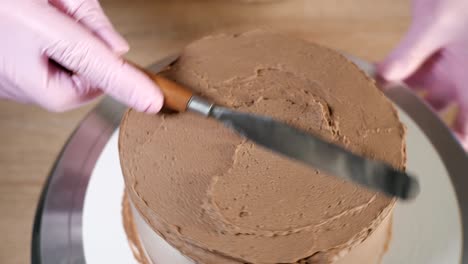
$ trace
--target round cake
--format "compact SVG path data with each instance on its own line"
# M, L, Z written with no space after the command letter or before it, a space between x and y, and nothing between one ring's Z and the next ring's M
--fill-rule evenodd
M137 213L155 234L139 234L159 236L194 262L202 264L236 263L379 263L390 239L392 210L395 200L345 181L266 150L241 137L217 121L189 113L165 113L150 115L128 110L122 121L119 140L120 158L128 196ZM356 153L374 159L384 161L402 170L405 166L404 128L395 109L371 79L339 53L311 43L263 30L257 30L241 34L210 36L197 41L186 47L178 61L165 71L164 75L221 105L241 111L268 115L329 141L339 144ZM143 241L142 246L150 255L153 245Z

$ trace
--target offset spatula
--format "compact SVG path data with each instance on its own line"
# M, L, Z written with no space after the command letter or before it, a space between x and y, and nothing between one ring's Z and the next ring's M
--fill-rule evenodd
M216 105L212 102L195 95L187 88L158 74L155 74L137 66L161 88L165 98L164 107L180 112L190 111L208 117L217 119L244 137L268 149L304 163L329 174L348 180L391 196L406 200L413 198L419 193L419 187L417 180L403 171L399 171L384 163L364 158L353 153L335 144L327 142L317 137L266 116L240 112Z

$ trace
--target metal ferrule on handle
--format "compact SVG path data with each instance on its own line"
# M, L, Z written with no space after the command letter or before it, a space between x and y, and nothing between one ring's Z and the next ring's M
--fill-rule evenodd
M214 106L215 105L211 102L207 100L197 96L192 96L189 101L187 105L187 111L194 112L202 115L207 117L211 115L211 112Z

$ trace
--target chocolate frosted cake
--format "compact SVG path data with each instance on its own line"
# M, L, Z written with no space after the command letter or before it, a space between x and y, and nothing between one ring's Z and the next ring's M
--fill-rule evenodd
M145 234L159 236L194 262L203 264L238 263L379 263L390 239L391 221L394 200L275 154L242 138L216 121L189 113L148 115L129 110L123 118L119 142L121 163L129 199L139 215L155 234ZM210 36L194 42L186 48L177 62L163 74L221 105L243 111L268 115L343 146L356 153L375 159L384 161L400 169L405 167L404 129L393 106L370 79L353 64L336 52L320 46L274 33L259 30L242 34ZM143 241L142 246L150 254L154 245Z

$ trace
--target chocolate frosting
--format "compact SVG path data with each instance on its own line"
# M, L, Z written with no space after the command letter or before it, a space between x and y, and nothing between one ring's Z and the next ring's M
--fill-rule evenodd
M329 261L367 238L391 211L394 200L329 175L273 153L242 138L216 121L189 113L148 115L129 110L123 118L119 142L121 163L129 195L136 208L156 232L187 256L200 263L297 263L319 259ZM336 52L320 46L266 31L258 30L236 35L217 35L196 41L185 49L177 63L165 72L166 76L221 105L244 111L269 115L306 131L342 145L354 152L371 158L384 161L403 170L405 162L404 129L393 106L371 80L353 64Z

